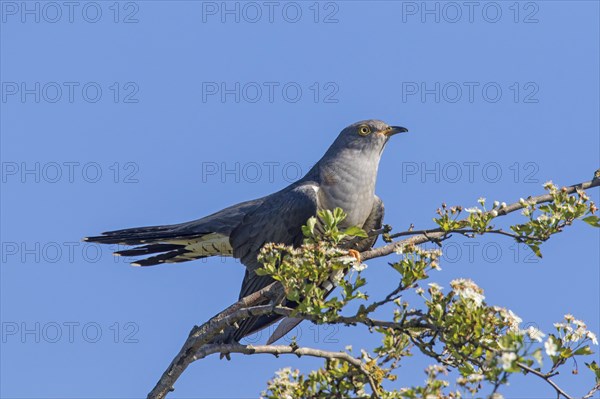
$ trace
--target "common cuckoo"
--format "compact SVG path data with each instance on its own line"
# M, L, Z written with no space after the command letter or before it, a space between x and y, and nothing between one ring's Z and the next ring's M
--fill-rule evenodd
M382 152L390 137L408 130L398 126L390 126L380 120L368 120L355 123L343 129L321 159L299 180L278 192L256 199L234 205L200 219L179 224L132 228L106 232L99 236L84 238L90 242L135 246L135 248L118 251L114 255L146 257L131 264L137 266L150 266L165 263L178 263L217 255L238 257L246 268L239 299L268 286L273 280L267 276L258 276L254 271L260 267L257 256L262 246L270 242L299 246L303 240L301 228L309 218L316 215L319 210L341 208L346 212L347 216L341 227L357 226L368 232L381 227L384 211L383 202L375 194L376 177ZM244 320L238 327L232 327L222 335L221 342L235 342L279 320L279 316L262 316ZM296 319L285 319L269 340L269 344L284 335L300 322ZM377 237L370 237L353 244L352 250L363 251L373 246Z

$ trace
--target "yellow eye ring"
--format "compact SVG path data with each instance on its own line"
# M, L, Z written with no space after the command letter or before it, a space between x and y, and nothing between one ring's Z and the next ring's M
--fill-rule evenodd
M370 134L371 132L371 128L367 125L363 125L359 127L358 132L361 136L366 136Z

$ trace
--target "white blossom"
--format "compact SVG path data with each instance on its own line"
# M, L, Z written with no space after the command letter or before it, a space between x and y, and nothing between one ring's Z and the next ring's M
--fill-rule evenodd
M459 295L466 299L470 299L474 301L475 302L477 306L481 306L482 303L485 298L483 295L477 292L471 288L466 288L459 293Z
M291 375L292 371L290 367L285 367L275 372L276 376L281 377L287 377L290 373Z
M565 323L553 323L554 327L565 332L569 333L573 332L573 329L569 324Z
M501 316L504 322L508 325L511 330L515 331L519 331L519 326L522 321L523 320L510 310L500 307L494 306L494 310L498 312Z
M565 320L570 322L575 320L574 316L571 314L565 314L564 317Z
M275 372L276 377L272 378L274 379L269 382L269 385L274 385L285 388L286 392L293 388L298 386L298 382L294 380L299 376L299 370L297 369L292 371L292 368L287 367ZM288 397L293 398L288 394L281 397ZM265 395L265 391L261 394Z
M484 376L480 373L475 373L468 375L468 377L467 378L469 382L478 382L483 380Z
M435 365L430 365L426 367L425 372L427 374L435 374L442 373L447 376L448 372L447 368L443 366L438 364L433 364Z
M584 330L586 329L578 328L570 334L566 334L565 339L571 340L569 341L574 342L576 342L582 339L586 336L587 331Z
M587 329L586 323L581 320L577 319L571 314L567 314L563 316L566 322L567 323L554 323L555 328L561 333L561 341L565 344L569 342L576 342L580 341L584 339L589 339L593 344L598 345L598 340L595 334Z
M440 291L444 288L442 287L436 283L429 283L428 286L432 288L431 289L436 291Z
M544 343L545 351L548 356L556 356L557 354L558 346L556 345L551 337L549 337L547 341Z
M432 261L430 265L432 269L439 271L443 270L440 268L442 267L440 267L438 262L434 261Z
M509 317L517 324L520 324L522 321L522 319L516 315L516 314L511 311L513 310L508 310Z
M544 188L544 189L548 190L555 187L554 183L550 180L550 181L545 182L543 186Z
M442 249L438 249L440 248L436 249L432 249L428 251L431 255L432 257L437 258L442 256L443 254L443 253Z
M364 270L368 267L367 264L363 263L355 262L352 267L353 269L354 270L359 272Z
M511 352L504 352L501 357L502 367L505 371L511 368L512 364L513 361L517 359L517 355L515 353Z
M573 324L575 324L577 326L585 329L586 328L586 324L583 321L579 320L573 320Z
M542 342L542 339L545 335L538 329L536 327L530 326L526 331L530 338L539 342Z
M472 300L478 308L482 303L485 298L483 294L483 290L475 284L472 280L466 279L457 279L452 281L451 281L450 285L459 297L460 297L464 300Z

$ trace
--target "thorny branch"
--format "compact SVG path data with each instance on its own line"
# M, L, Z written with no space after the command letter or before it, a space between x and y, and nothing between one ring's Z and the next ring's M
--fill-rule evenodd
M245 354L264 353L280 354L289 353L343 360L364 371L363 364L360 359L355 358L343 352L330 352L307 348L295 348L291 346L255 346L235 344L212 344L211 341L220 334L223 329L249 317L275 313L284 316L290 315L292 309L276 306L276 299L281 298L284 293L283 286L277 281L268 286L238 301L203 324L193 328L180 351L175 357L154 388L148 395L148 399L164 399L168 393L174 390L173 386L189 364L210 354L219 353L226 355L230 353L241 353ZM390 238L407 236L411 237L360 253L361 259L366 260L387 256L408 245L417 245L429 242L437 243L447 237L450 232L438 228L426 230L411 230L393 234ZM397 323L354 317L354 318L337 318L336 323L353 324L360 323L396 328ZM593 180L566 187L567 193L571 194L577 191L600 186L600 177L595 177ZM524 208L519 201L497 210L500 217ZM553 201L552 194L545 194L526 199L531 203L539 204ZM566 398L571 398L551 381L542 375L544 379ZM590 391L591 395L600 389L600 386L596 386ZM383 233L384 228L369 234L376 235ZM470 231L458 229L455 233L467 233ZM269 300L271 305L257 305ZM494 232L507 235L512 235L499 230ZM532 369L528 371L536 375L540 373ZM375 395L377 387L371 383ZM310 320L307 314L304 319Z

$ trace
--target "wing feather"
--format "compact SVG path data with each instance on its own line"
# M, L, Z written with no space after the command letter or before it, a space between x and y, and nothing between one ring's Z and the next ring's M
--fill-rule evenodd
M318 208L317 186L312 183L307 183L274 194L259 207L245 216L239 226L232 232L230 239L233 249L233 256L240 259L247 268L240 292L240 299L265 287L274 281L268 276L258 276L254 271L260 266L256 258L261 247L266 243L273 242L297 246L301 244L303 237L301 228L311 216L315 216ZM237 329L231 331L231 339L236 341L275 322L280 317L276 316L265 316L243 320Z

